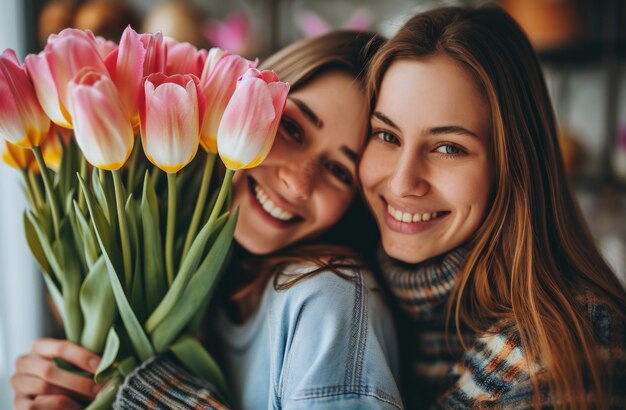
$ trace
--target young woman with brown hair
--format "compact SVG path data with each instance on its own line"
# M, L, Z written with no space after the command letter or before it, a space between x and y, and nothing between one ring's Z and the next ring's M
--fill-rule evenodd
M366 63L384 40L372 33L338 32L296 43L267 60L263 68L274 70L291 88L276 140L269 155L260 166L237 173L233 182L233 206L240 209L235 239L238 244L219 294L224 299L209 320L215 325L206 335L222 343L222 360L232 392L231 405L236 408L310 408L399 409L402 405L396 381L398 367L392 318L373 279L364 267L358 251L365 239L358 233L368 217L357 212L359 206L367 212L355 195L357 191L357 160L364 147L367 131L367 104L362 80ZM98 357L66 341L39 340L30 354L18 359L12 385L16 390L16 408L81 408L76 398L93 398L94 381L59 370L49 358L56 356L90 371L90 360L97 364ZM118 395L115 407L125 409L162 408L222 408L211 386L189 374L171 358L161 356L145 363L128 376Z
M381 48L370 65L369 84L372 96L371 137L359 167L363 190L382 235L381 270L401 312L402 362L406 367L404 385L408 407L583 408L622 407L626 402L626 292L600 255L584 221L566 177L556 135L556 124L540 65L525 35L514 20L498 8L441 8L414 16Z

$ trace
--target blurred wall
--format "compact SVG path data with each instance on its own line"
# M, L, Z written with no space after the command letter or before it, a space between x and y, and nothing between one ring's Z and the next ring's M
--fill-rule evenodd
M43 327L41 322L42 294L41 275L36 270L25 240L22 223L22 212L26 205L20 182L20 173L0 163L0 409L12 409L13 395L9 385L9 378L13 371L16 357L27 352L35 338L40 337ZM0 13L0 51L10 48L14 48L22 59L24 55L23 10L21 0L1 0L2 13Z

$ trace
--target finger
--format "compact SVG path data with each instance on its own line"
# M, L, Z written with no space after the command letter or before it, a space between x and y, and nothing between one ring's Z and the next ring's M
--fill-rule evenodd
M35 398L30 408L32 410L79 410L83 408L80 404L66 396L60 395L42 395Z
M31 408L31 405L33 401L32 399L26 396L22 395L16 395L13 402L15 410L27 410Z
M39 357L30 355L20 358L22 368L28 369L28 373L19 373L15 375L22 375L20 374L35 376L53 385L82 395L89 398L93 398L98 389L98 387L94 380L88 377L83 377L61 369L53 362L48 360L44 360Z
M66 395L73 394L68 390L64 389L53 384L49 383L42 379L37 377L24 374L14 374L9 381L17 396L28 396L33 397L39 395L46 395L57 394Z
M75 344L65 340L61 340L45 338L37 340L33 343L32 352L49 358L57 357L84 370L94 373L99 365L101 358L88 350Z
M15 362L16 374L24 374L37 375L35 369L40 367L33 367L33 363L39 361L46 363L50 361L50 360L38 355L31 353L31 354L19 356Z

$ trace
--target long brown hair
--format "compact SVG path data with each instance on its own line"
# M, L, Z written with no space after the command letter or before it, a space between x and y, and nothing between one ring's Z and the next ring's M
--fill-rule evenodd
M601 358L590 321L586 316L581 296L586 291L599 297L620 320L625 320L626 295L621 285L596 248L567 180L557 139L555 118L539 62L527 38L511 17L497 7L490 6L475 9L454 7L437 9L413 16L380 51L371 62L368 87L374 105L383 76L392 62L402 59L416 59L441 53L453 58L473 77L489 105L491 120L490 160L495 171L490 211L474 236L466 265L448 302L448 319L453 314L458 331L462 322L477 332L485 332L499 320L515 320L530 369L534 369L533 363L540 364L545 373L530 373L536 390L542 382L548 383L554 404L575 408L591 408L587 394L591 392L594 405L601 408L608 407L610 376Z
M274 276L274 286L278 289L285 289L300 281L324 270L331 270L340 275L342 267L361 268L367 256L372 255L376 240L376 229L374 221L361 199L357 195L342 219L326 233L312 241L295 245L287 249L279 250L275 254L258 256L250 255L240 248L235 258L241 263L237 266L239 278L248 278L249 283L234 294L230 299L240 305L244 305L243 310L249 311L255 308L268 281ZM365 90L366 65L371 58L384 42L384 38L373 32L336 31L322 36L301 40L277 52L262 63L261 68L274 70L282 80L290 83L290 92L297 90L318 76L332 70L338 70L346 73L353 77L361 89ZM304 261L308 261L320 267L306 275L297 275L290 280L278 282L278 277L289 264Z

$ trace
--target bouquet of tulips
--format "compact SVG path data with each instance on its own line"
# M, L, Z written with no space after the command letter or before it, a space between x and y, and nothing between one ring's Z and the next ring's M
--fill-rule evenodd
M5 161L22 171L29 207L23 215L27 241L42 271L49 293L61 317L68 340L84 346L104 358L94 376L98 383L109 383L90 407L108 408L123 377L137 365L156 354L171 351L192 372L225 389L225 383L217 364L194 337L228 255L237 217L229 212L230 183L235 170L257 166L270 151L289 88L272 72L255 70L256 63L218 49L204 50L155 34L139 34L128 26L118 44L95 36L89 31L67 29L49 39L42 53L27 56L22 66L13 50L7 49L0 55L0 134L6 140ZM227 167L220 189L210 187L217 153ZM69 365L57 360L57 365L70 369Z

